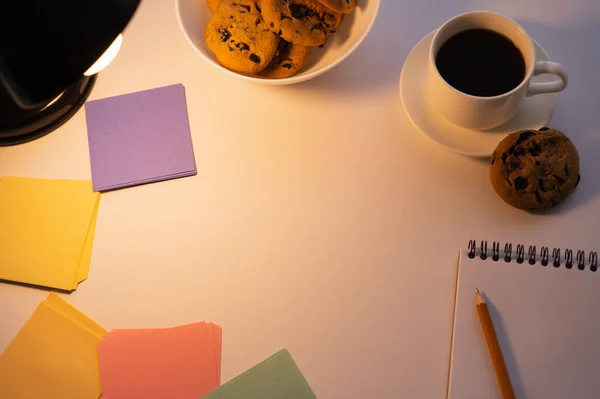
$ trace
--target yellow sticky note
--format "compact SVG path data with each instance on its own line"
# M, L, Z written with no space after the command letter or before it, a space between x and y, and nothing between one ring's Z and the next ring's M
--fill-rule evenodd
M0 181L0 279L70 291L76 289L78 284L87 278L92 251L100 195L92 191L91 181L40 179L9 177L3 177Z
M47 305L79 325L101 340L108 332L107 330L72 305L67 301L55 293L50 293L44 301Z
M73 313L58 303L61 301L53 297L51 307L48 302L42 301L25 325L0 357L0 398L23 399L97 399L101 393L97 349L99 338L57 310L53 306L62 306L66 313ZM81 316L77 315L78 320Z

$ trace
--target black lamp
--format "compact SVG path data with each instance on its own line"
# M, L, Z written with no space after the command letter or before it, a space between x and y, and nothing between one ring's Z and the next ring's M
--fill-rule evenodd
M14 145L30 141L45 135L59 127L74 115L88 97L95 83L97 71L116 54L122 40L121 34L132 17L141 0L0 0L0 146Z

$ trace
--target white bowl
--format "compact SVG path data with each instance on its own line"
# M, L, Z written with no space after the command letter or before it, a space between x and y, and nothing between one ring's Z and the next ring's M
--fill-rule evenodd
M328 40L323 48L315 48L308 63L298 73L291 77L279 79L268 79L234 72L220 65L213 53L207 47L204 37L204 31L212 15L208 9L205 0L175 0L177 17L182 31L190 44L200 56L219 69L229 74L251 81L273 85L284 85L302 82L318 76L332 69L348 57L364 40L374 24L380 5L380 0L358 0L358 6L352 13L345 15L342 23L336 32Z

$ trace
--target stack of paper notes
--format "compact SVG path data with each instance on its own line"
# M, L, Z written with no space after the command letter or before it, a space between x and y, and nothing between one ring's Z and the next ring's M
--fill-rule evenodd
M316 399L316 397L287 350L282 350L269 358L240 375L204 397L204 399Z
M2 177L0 181L0 280L9 281L70 291L75 290L80 282L87 278L91 259L96 222L100 198L99 194L92 192L91 181L41 179L8 177Z
M187 110L185 90L182 84L169 86L87 102L85 106L93 186L94 191L105 191L188 176L196 175L196 168Z
M200 322L177 327L163 329L115 330L106 335L98 345L99 368L103 394L106 399L129 399L133 398L156 399L198 399L218 387L220 383L221 355L221 342L222 332L220 327L212 323Z
M106 332L103 328L64 300L59 295L51 293L36 309L30 318L0 357L0 398L13 399L98 399L101 395L101 390L98 366L97 345Z

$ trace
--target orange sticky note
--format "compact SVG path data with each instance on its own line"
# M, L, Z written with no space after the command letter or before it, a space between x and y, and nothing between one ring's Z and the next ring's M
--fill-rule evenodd
M215 324L211 323L214 329L215 354L216 358L217 376L217 385L220 386L221 368L222 344L222 331L221 327Z
M222 344L222 328L214 323L197 322L196 324L206 324L207 329L206 333L214 337L215 361L217 373L217 386L220 386L221 366ZM104 339L107 340L107 339L137 337L153 332L167 330L165 329L118 329L110 332ZM204 337L200 337L200 339L207 339ZM209 329L213 329L209 334Z
M211 323L209 328L206 323L196 323L167 329L135 330L117 330L108 334L98 345L99 368L103 394L106 399L121 399L137 397L148 399L182 399L199 398L218 387L220 372L216 369L220 362L216 355L216 344L220 345L220 338L215 338L215 328Z

